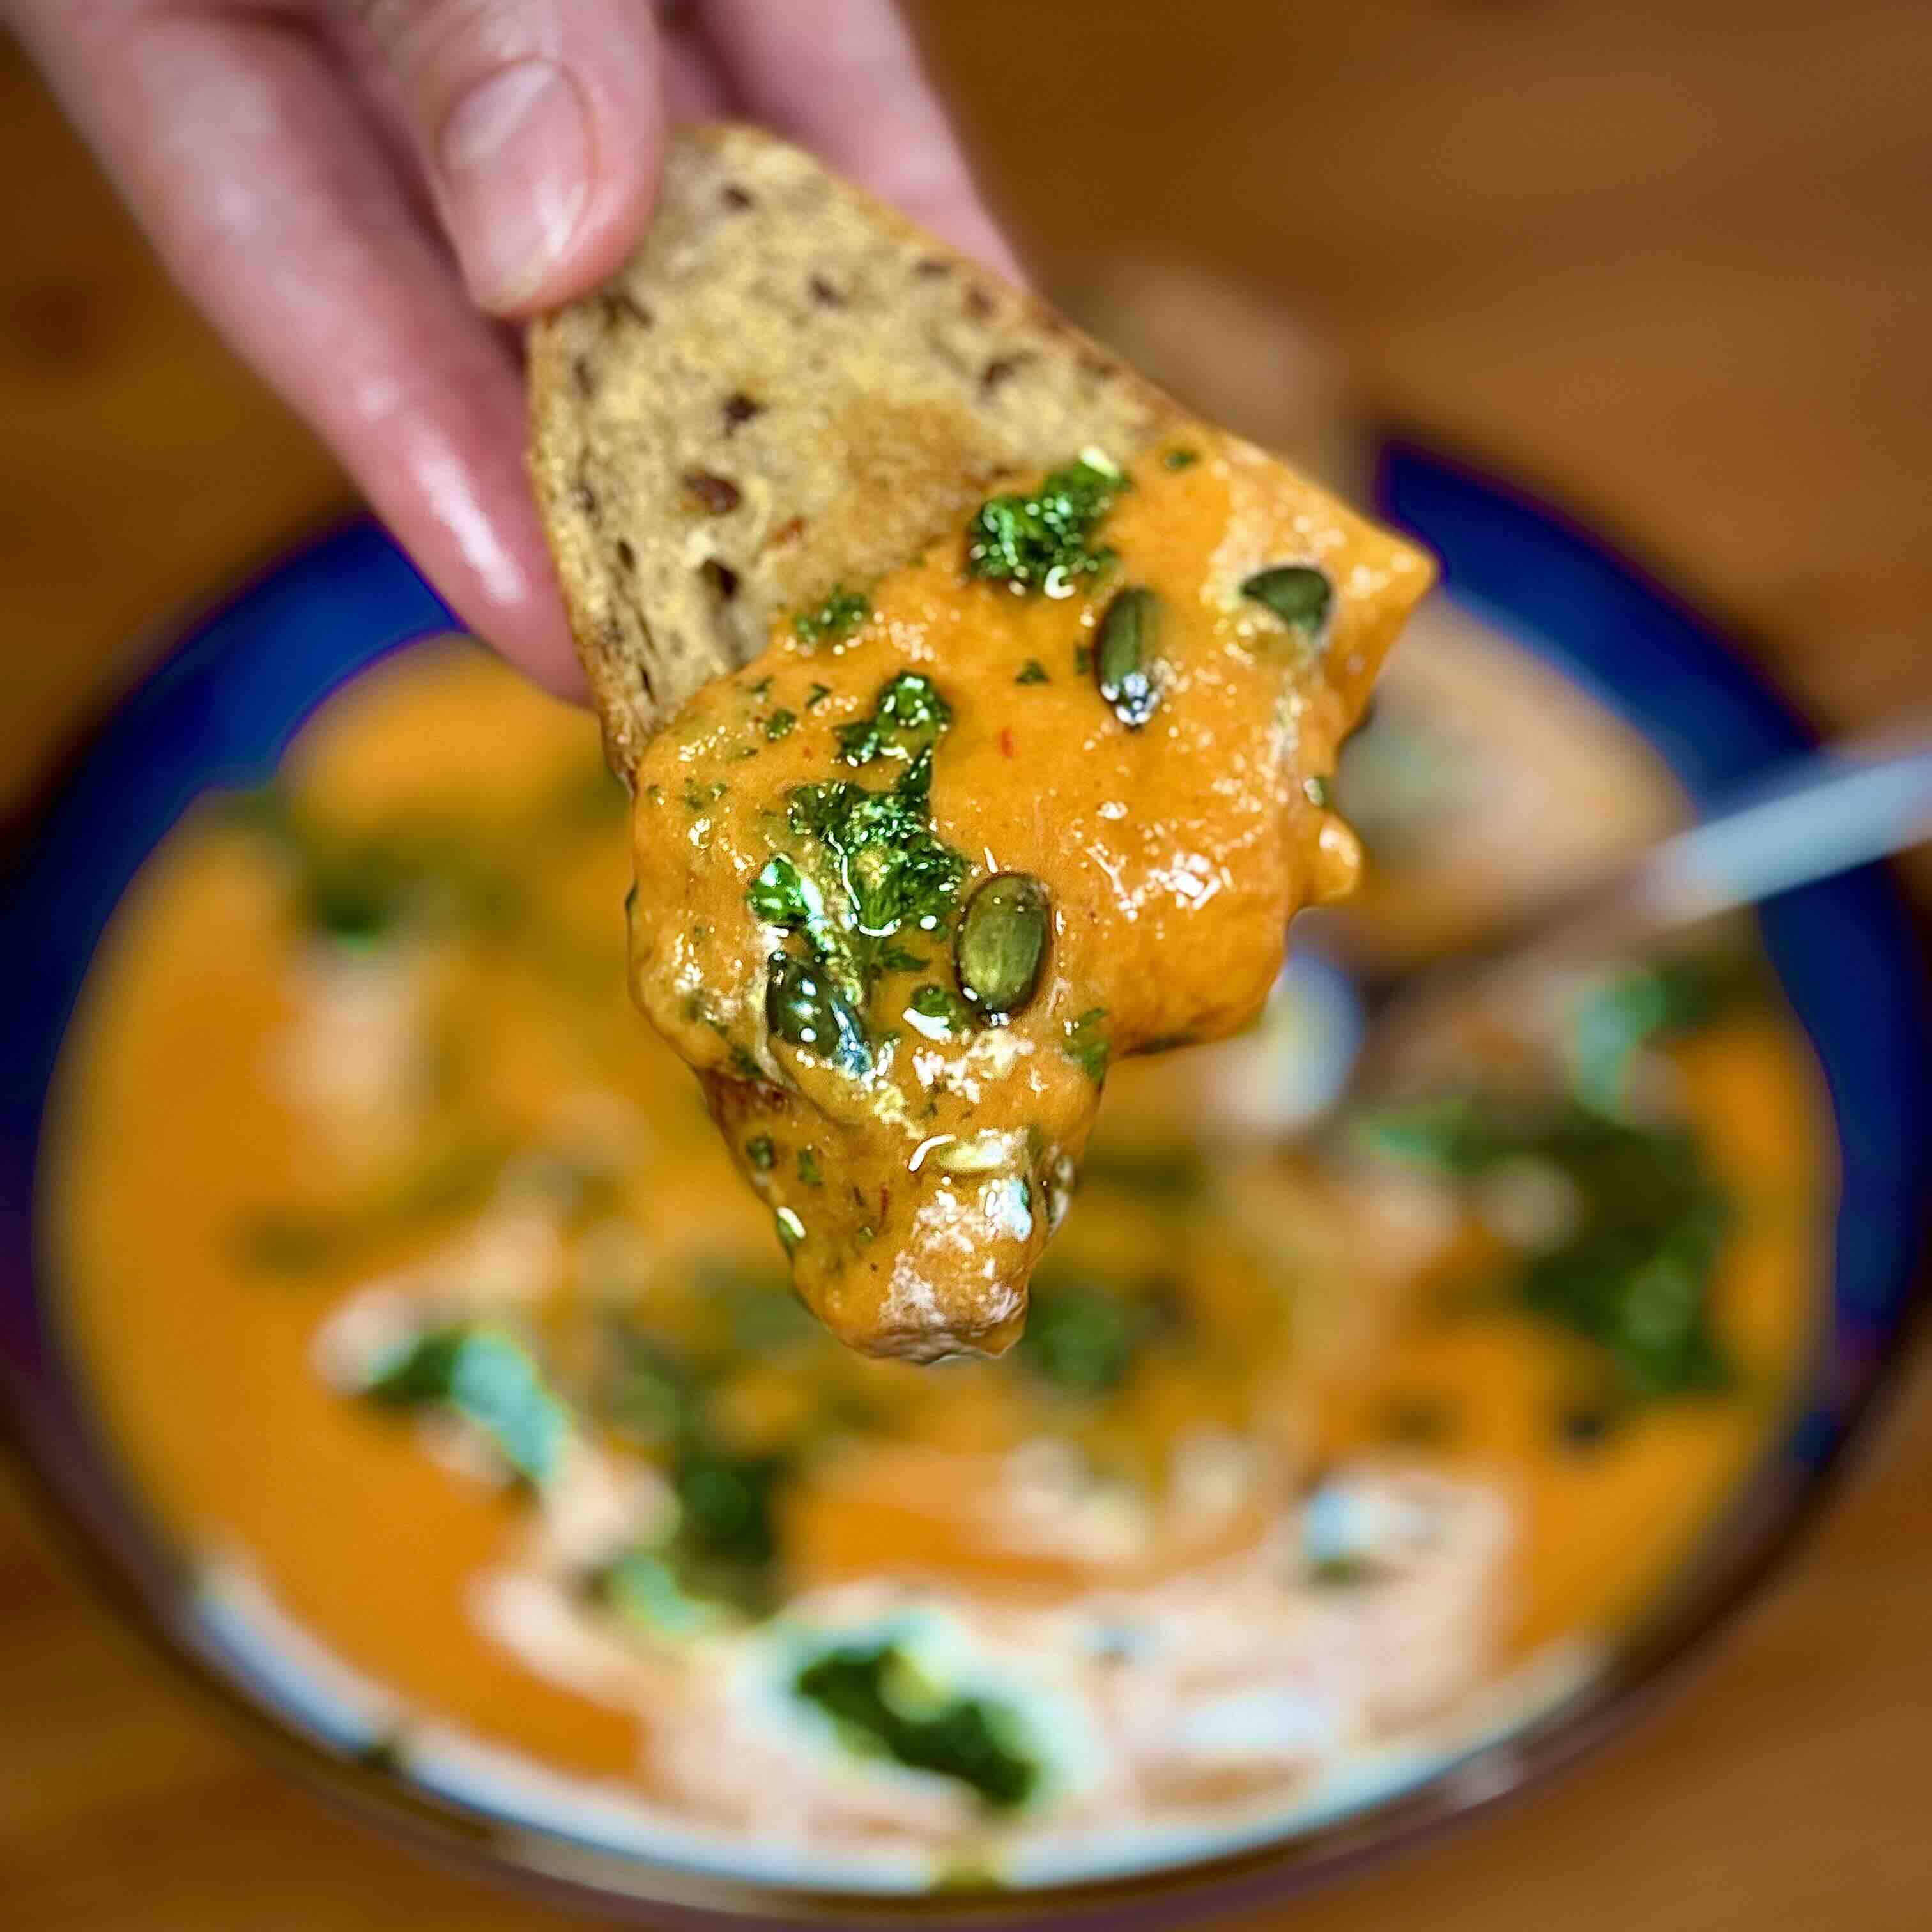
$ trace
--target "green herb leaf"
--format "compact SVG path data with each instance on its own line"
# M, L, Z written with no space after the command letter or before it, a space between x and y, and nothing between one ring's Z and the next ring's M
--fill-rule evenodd
M597 1388L597 1406L602 1418L629 1442L646 1449L659 1450L681 1438L696 1424L703 1397L697 1375L679 1352L621 1316L607 1324L610 1344L608 1365Z
M1051 682L1050 675L1038 659L1029 658L1015 678L1016 685L1030 686L1046 683Z
M1014 1361L1065 1395L1109 1395L1125 1382L1147 1348L1173 1332L1180 1320L1172 1282L1160 1274L1129 1285L1048 1268L1034 1276L1024 1334L1014 1352Z
M1178 1207L1197 1202L1208 1193L1211 1172L1199 1146L1190 1140L1147 1147L1116 1145L1103 1141L1090 1145L1082 1165L1082 1186L1114 1188L1144 1204Z
M1329 1587L1349 1587L1369 1581L1375 1574L1373 1567L1361 1556L1349 1554L1337 1554L1322 1557L1310 1565L1308 1573L1309 1580L1316 1585Z
M658 1634L682 1638L700 1635L739 1616L765 1616L776 1606L779 1553L776 1499L794 1472L790 1459L782 1455L741 1455L722 1449L695 1428L674 1448L667 1474L679 1506L676 1528L664 1541L627 1550L588 1580L592 1594L616 1613Z
M1600 1112L1617 1112L1624 1103L1634 1056L1647 1044L1697 1030L1762 998L1762 981L1753 963L1741 955L1688 956L1652 962L1601 981L1583 998L1574 1018L1568 1046L1571 1080L1580 1098Z
M778 854L769 860L747 889L747 903L758 918L790 930L804 931L824 915L823 902L815 887L806 880L790 857Z
M930 799L934 746L950 722L950 710L928 678L903 672L883 686L873 717L841 730L847 758L863 763L884 754L907 760L892 788L875 791L844 779L797 787L788 796L784 828L798 844L794 851L775 853L748 887L747 902L756 917L806 938L809 961L781 952L771 956L767 983L767 1021L776 1037L813 1048L850 1072L868 1071L872 1060L862 1016L879 979L887 972L921 970L926 961L900 941L903 931L938 932L946 925L968 868L964 856L934 834Z
M900 1646L890 1642L843 1646L828 1650L800 1669L794 1682L796 1694L833 1720L848 1748L862 1754L886 1756L905 1766L952 1779L974 1790L989 1808L1008 1810L1024 1804L1040 1784L1040 1766L1024 1748L1018 1714L1007 1706L974 1696L949 1695L931 1684Z
M347 948L363 950L386 942L404 927L446 927L501 931L514 925L521 916L525 889L514 873L494 861L470 827L430 818L389 823L375 828L342 828L328 824L275 784L230 800L226 816L270 842L291 873L299 916L310 929Z
M494 1189L512 1149L501 1141L464 1141L434 1148L364 1196L338 1208L305 1212L279 1208L268 1210L246 1222L239 1233L241 1252L252 1265L274 1272L296 1273L355 1258L397 1233L458 1215L476 1207Z
M983 504L968 527L967 570L971 576L1006 583L1018 590L1066 592L1076 579L1097 574L1114 560L1112 550L1092 548L1089 539L1119 493L1128 485L1121 472L1096 452L1048 474L1036 491L998 495Z
M796 834L818 841L834 862L836 878L849 898L850 928L873 939L886 938L905 927L928 932L940 929L950 914L967 868L963 855L937 838L931 829L929 804L930 752L916 757L892 791L876 793L843 781L799 788L789 802L789 821Z
M914 988L908 1003L908 1017L915 1030L925 1037L948 1040L964 1038L971 1033L976 1024L972 1010L958 995L949 988L927 982Z
M764 722L765 736L768 740L776 741L786 736L795 727L797 722L796 714L790 710L780 708L770 714Z
M918 672L902 671L888 680L878 693L872 716L838 726L836 734L844 763L861 766L883 755L910 760L930 749L952 723L952 710L931 679Z
M680 1562L674 1547L638 1547L622 1552L588 1580L594 1598L625 1621L664 1637L686 1640L714 1632L732 1622L731 1606L694 1588L689 1566Z
M865 594L836 585L817 610L800 612L794 616L793 627L796 638L809 646L842 639L857 628L871 614L869 599Z
M1109 1394L1124 1383L1139 1352L1164 1327L1155 1304L1130 1298L1118 1288L1092 1277L1042 1271L1031 1285L1027 1326L1014 1353L1021 1366L1063 1393L1085 1397Z
M1574 1226L1548 1244L1525 1254L1514 1271L1514 1290L1521 1305L1535 1315L1598 1346L1622 1399L1635 1403L1727 1388L1736 1378L1715 1330L1710 1293L1716 1263L1733 1217L1729 1198L1708 1172L1696 1137L1683 1127L1638 1125L1601 1115L1570 1096L1528 1105L1479 1094L1460 1094L1358 1117L1350 1135L1366 1150L1467 1181L1518 1162L1547 1166L1567 1180L1577 1203Z
M780 1455L732 1454L708 1442L692 1442L682 1447L674 1460L670 1481L682 1511L679 1539L694 1556L758 1566L770 1564L777 1555L778 1540L775 1505L777 1492L790 1472L790 1459Z
M403 1409L442 1405L468 1417L486 1432L512 1469L532 1482L543 1482L552 1472L570 1427L568 1409L546 1384L535 1359L514 1336L501 1328L478 1324L434 1329L422 1333L376 1367L362 1393L381 1406Z

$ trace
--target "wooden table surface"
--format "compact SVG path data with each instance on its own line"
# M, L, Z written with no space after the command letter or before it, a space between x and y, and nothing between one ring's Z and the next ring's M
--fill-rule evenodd
M1840 724L1932 705L1932 502L1925 454L1932 390L1932 9L1792 0L1360 0L1340 9L1127 0L927 0L916 10L1000 203L1036 260L1071 273L1102 254L1198 264L1288 302L1336 344L1372 408L1546 486L1730 618L1814 716ZM1426 1922L1439 1932L1921 1928L1932 1924L1932 1816L1923 1752L1932 1687L1932 1378L1921 1364L1828 1523L1700 1678L1660 1716L1561 1784L1442 1846L1299 1907L1241 1921L1337 1932ZM0 816L20 807L95 712L146 661L157 617L208 591L349 500L334 469L173 297L22 64L0 51ZM0 1927L48 1932L539 1928L568 1922L403 1855L268 1770L104 1607L0 1457Z

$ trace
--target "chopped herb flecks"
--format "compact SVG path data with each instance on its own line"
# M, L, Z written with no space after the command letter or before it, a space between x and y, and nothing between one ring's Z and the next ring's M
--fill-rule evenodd
M1050 675L1037 658L1028 658L1015 679L1015 682L1020 686L1030 686L1046 683L1051 682Z
M848 896L855 938L883 938L906 928L928 932L938 931L950 916L967 867L964 856L934 835L930 819L931 753L917 756L890 791L874 791L842 781L801 788L791 796L788 814L794 832L816 841L836 862L839 881Z
M1627 1404L1726 1388L1735 1376L1714 1324L1711 1296L1715 1262L1733 1220L1729 1198L1708 1169L1695 1136L1686 1128L1634 1124L1600 1114L1568 1096L1526 1103L1490 1094L1461 1094L1360 1115L1352 1126L1357 1143L1378 1154L1472 1183L1503 1172L1539 1167L1560 1176L1575 1204L1574 1224L1523 1256L1514 1270L1514 1290L1525 1310L1598 1346L1614 1396Z
M708 1258L692 1268L692 1282L724 1322L707 1342L680 1340L637 1327L626 1315L610 1318L607 1371L598 1385L598 1418L631 1446L655 1459L677 1502L672 1526L652 1539L626 1547L585 1580L593 1600L659 1636L697 1636L738 1617L766 1616L778 1606L781 1568L779 1493L795 1472L802 1442L750 1453L724 1441L711 1418L713 1401L745 1358L795 1346L804 1313L776 1276Z
M974 1014L965 1001L950 989L928 982L915 987L908 1001L905 1016L914 1029L925 1037L939 1040L964 1038L973 1030L976 1023Z
M588 1590L596 1601L625 1621L662 1639L687 1639L711 1633L730 1624L734 1606L721 1596L710 1594L697 1581L674 1540L659 1547L634 1546L607 1562L588 1578Z
M876 791L844 780L798 787L788 800L785 826L799 842L795 853L775 853L748 888L748 902L756 916L806 940L810 958L775 952L768 964L766 1014L774 1036L814 1052L856 1076L871 1071L873 1055L863 1015L878 980L886 972L920 970L926 960L900 942L902 931L938 932L948 922L968 867L964 856L939 839L932 829L930 799L933 746L950 721L950 710L928 680L905 674L885 688L877 715L864 728L872 736L869 756L886 750L910 761L892 788Z
M510 1150L507 1144L496 1140L464 1140L428 1149L419 1158L368 1192L338 1208L311 1210L274 1210L248 1220L239 1232L242 1256L252 1265L278 1273L297 1273L353 1260L399 1232L474 1210L496 1186Z
M1068 1396L1094 1396L1111 1393L1124 1382L1144 1347L1171 1328L1175 1318L1172 1306L1155 1294L1132 1294L1112 1282L1086 1275L1064 1275L1048 1270L1036 1276L1032 1286L1027 1328L1015 1351L1015 1358L1028 1371Z
M883 755L909 760L931 748L952 722L951 710L931 680L921 674L903 670L893 676L880 688L872 716L838 727L837 735L842 761L851 766L862 766Z
M228 818L270 842L290 872L298 913L308 928L347 950L366 950L384 944L404 929L429 926L505 929L516 921L524 889L514 872L490 861L472 832L452 821L403 820L370 829L338 827L313 813L304 801L272 783L229 802ZM609 784L600 777L597 788L600 806Z
M800 612L794 616L793 627L795 636L809 647L842 639L849 635L871 613L869 599L865 594L836 586L816 610Z
M989 498L973 518L968 531L967 569L971 576L1006 583L1017 590L1070 595L1076 579L1097 574L1114 560L1111 549L1093 548L1089 539L1127 481L1122 472L1099 452L1088 452L1074 462L1053 472L1030 494L1012 493Z
M796 714L791 710L781 708L772 712L764 722L764 733L768 740L776 741L786 736L794 728L797 723Z
M1199 452L1190 448L1177 446L1164 452L1162 460L1164 468L1171 472L1176 472L1190 467L1200 460Z
M751 1138L746 1144L746 1156L752 1166L758 1172L770 1172L774 1165L776 1158L775 1144L770 1135L760 1134Z
M1590 988L1579 1002L1567 1042L1570 1082L1579 1097L1600 1112L1617 1113L1625 1101L1635 1056L1644 1046L1708 1024L1763 994L1760 978L1748 958L1720 955L1694 955L1660 960L1610 975Z
M444 1406L466 1417L483 1430L514 1472L533 1482L542 1482L553 1472L569 1429L568 1411L547 1386L536 1359L514 1335L500 1328L479 1324L428 1330L377 1366L364 1386L363 1394L378 1405L402 1409Z
M747 904L758 920L804 939L808 957L781 950L769 956L766 1006L768 1024L776 1038L803 1046L856 1076L871 1072L874 1058L866 1016L876 984L885 974L923 970L926 956L906 946L902 936L945 930L968 868L964 856L938 838L932 825L931 792L934 748L951 723L951 710L933 681L920 673L900 672L881 688L872 716L839 728L842 757L854 765L888 758L904 762L896 784L878 790L843 779L798 786L787 796L782 830L774 823L775 840L788 848L775 851L747 888Z
M794 1682L796 1694L830 1718L847 1748L862 1755L886 1757L907 1767L955 1780L970 1787L990 1809L1012 1809L1024 1804L1038 1786L1041 1768L1025 1750L1016 1714L1004 1705L974 1696L950 1694L928 1679L899 1645L873 1642L833 1648L802 1666Z
M799 1149L796 1166L800 1180L806 1186L817 1189L823 1186L823 1178L814 1150L808 1147Z

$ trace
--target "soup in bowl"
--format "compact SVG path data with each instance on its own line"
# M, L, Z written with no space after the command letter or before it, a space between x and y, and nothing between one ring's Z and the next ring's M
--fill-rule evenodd
M184 1564L205 1639L308 1731L442 1802L655 1863L778 1887L890 1894L1114 1877L1282 1838L1418 1784L1574 1696L1652 1613L1792 1408L1817 1324L1834 1154L1808 1048L1744 934L1666 961L1608 962L1476 1023L1387 1092L1306 1122L1286 1102L1349 1037L1345 974L1300 967L1249 1036L1114 1069L1078 1196L1035 1283L1027 1334L1006 1357L916 1366L850 1354L797 1306L769 1216L735 1177L693 1081L628 1004L621 961L628 830L592 725L460 643L392 656L322 709L266 788L206 800L161 844L117 914L62 1056L43 1204L68 1353L112 1457ZM1442 609L1420 619L1339 781L1377 864L1360 910L1310 935L1336 961L1420 958L1516 898L1662 830L1680 807L1642 741L1513 646ZM807 1188L847 1184L769 1136L748 1160L792 1162Z

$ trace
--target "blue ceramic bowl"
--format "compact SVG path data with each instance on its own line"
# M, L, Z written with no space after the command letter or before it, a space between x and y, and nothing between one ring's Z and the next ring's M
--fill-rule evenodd
M350 1762L238 1678L190 1612L182 1578L96 1444L84 1399L66 1376L37 1251L36 1181L48 1089L66 1027L106 921L139 866L200 792L263 782L306 717L345 680L408 640L453 627L450 615L382 531L365 520L340 529L290 556L191 626L160 668L121 707L52 800L0 903L0 1391L34 1465L130 1606L284 1753L394 1826L583 1903L638 1910L656 1924L868 1924L987 1913L981 1904L809 1898L670 1874L439 1804L376 1769ZM1762 912L1765 944L1827 1080L1843 1168L1828 1321L1808 1400L1660 1617L1604 1676L1477 1766L1455 1768L1410 1792L1280 1844L1166 1874L1014 1898L1002 1922L1171 1923L1189 1907L1280 1894L1479 1810L1569 1759L1636 1706L1756 1584L1817 1506L1833 1466L1901 1348L1924 1281L1932 1151L1932 1039L1923 958L1905 909L1887 873L1874 868L1789 895ZM1387 448L1377 485L1382 513L1438 552L1451 597L1558 666L1648 737L1698 804L1708 806L1807 743L1804 728L1705 621L1588 536L1527 499L1418 448Z

